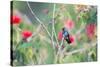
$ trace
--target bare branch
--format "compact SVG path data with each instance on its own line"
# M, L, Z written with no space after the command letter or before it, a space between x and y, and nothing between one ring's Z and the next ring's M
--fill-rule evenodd
M56 4L54 4L53 15L53 29L54 35L58 45L59 45L58 38L57 40L57 35L55 29L55 24L54 26L55 20L54 21L55 16L55 12Z
M70 55L80 52L86 51L91 48L95 46L96 46L96 43L92 43L90 47L90 48L83 48L85 47L72 51L64 54L66 55Z
M55 9L55 5L54 3L53 10L53 17L52 28L52 39L53 49L56 44L54 44L54 38L53 40L54 30L54 19Z
M51 39L51 34L50 33L47 29L45 25L44 25L42 21L40 21L40 20L35 14L32 10L28 2L27 3L27 4L32 14L40 24L41 24L48 34Z

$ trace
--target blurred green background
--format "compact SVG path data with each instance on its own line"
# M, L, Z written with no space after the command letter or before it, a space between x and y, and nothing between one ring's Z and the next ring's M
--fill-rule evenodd
M12 29L11 27L12 32L12 36L11 40L12 44L11 43L13 54L13 59L10 61L13 61L13 65L15 66L24 65L31 65L48 64L57 64L68 63L85 62L97 61L97 37L96 30L98 29L95 29L95 33L92 38L88 38L88 36L86 33L86 26L89 24L95 24L95 27L97 27L97 6L87 5L83 5L77 4L79 5L71 4L66 4L56 3L54 15L54 18L53 15L54 7L54 3L50 3L32 2L28 2L28 4L24 1L14 1L12 2L11 2L13 7L12 11L13 15L17 15L20 16L21 20L21 23L18 25L12 25ZM68 30L71 35L75 36L75 38L74 43L70 44L69 44L65 41L63 42L64 48L61 49L59 54L56 53L59 52L57 45L59 46L60 46L61 45L61 41L58 41L59 43L59 45L57 43L56 39L59 40L58 39L53 33L53 41L55 46L53 48L51 39L46 31L42 25L37 21L36 16L42 22L50 33L51 35L52 33L52 24L54 23L54 27L56 36L58 35L59 31L61 31L64 26L64 22L69 18L74 21L74 28L70 30L70 29ZM31 31L34 35L29 42L23 42L23 40L21 32L26 29ZM30 6L32 10L35 14L34 16L29 8L29 7ZM53 18L54 20L55 22L53 22ZM29 4L29 6L27 5Z

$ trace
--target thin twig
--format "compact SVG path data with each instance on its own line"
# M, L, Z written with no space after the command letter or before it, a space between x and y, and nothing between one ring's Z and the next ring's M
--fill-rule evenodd
M77 31L76 31L75 35L76 33L76 35L81 33L85 28L86 23L85 25L83 22L80 26L80 29Z
M44 39L41 39L47 41L45 42L51 43L51 40L47 38L44 36L43 37L40 33L39 37L40 36ZM56 44L56 42L53 43Z
M62 53L61 48L63 44L64 37L63 37L60 45L59 46L57 53L57 55L56 56L58 57L58 61L60 56L61 58Z
M32 36L27 39L29 41L27 42L32 41L32 38L38 34L41 30L41 26L42 28L41 23L36 30L35 34L33 30L33 32Z
M60 46L59 44L59 46L57 54L57 56L60 52L61 54L61 48L63 44L64 38L63 36Z
M51 38L53 47L54 49L54 43L53 32L54 20L53 18L52 26L52 38ZM53 16L54 18L54 6L53 8Z
M70 55L80 52L86 51L90 48L83 48L85 47L79 49L66 53L64 54L66 55ZM97 43L92 43L90 47L91 48L97 45L95 44Z
M55 34L55 30L54 25L55 21L54 21L55 9L56 4L54 4L53 7L53 17L52 28L52 41L53 47L57 44L54 44L53 34L54 35ZM55 36L56 41L57 41L57 37Z
M63 36L59 49L60 47L60 51L61 51L61 47L62 47L64 41L64 37Z
M55 12L56 4L54 4L53 15L53 30L54 34L57 44L55 45L59 45L58 38L57 40L57 35L55 31L55 27L54 22L55 24L55 18L54 20L55 16Z
M17 30L21 32L22 31L18 26L14 26Z
M32 10L28 2L27 3L27 4L32 14L40 24L41 24L48 34L51 39L51 34L50 33L47 29L45 25L44 25L42 21L40 21L40 20L35 14Z

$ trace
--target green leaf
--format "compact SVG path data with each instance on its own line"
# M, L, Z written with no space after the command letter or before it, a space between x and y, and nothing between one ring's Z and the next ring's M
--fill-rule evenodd
M25 48L29 47L33 45L32 43L22 43L24 44L20 44L18 47L18 49Z

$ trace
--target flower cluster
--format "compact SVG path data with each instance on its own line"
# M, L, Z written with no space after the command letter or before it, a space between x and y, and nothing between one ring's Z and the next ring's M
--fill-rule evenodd
M21 22L21 18L19 16L13 15L11 18L11 24L15 24L14 25L22 23ZM28 30L24 30L22 33L22 38L25 39L29 38L32 34L32 32Z
M64 24L67 29L69 30L73 29L75 25L73 20L69 19L68 18L65 22L65 24Z
M92 39L95 33L96 25L93 23L89 23L91 24L86 25L86 29L85 30L87 35L89 39Z

